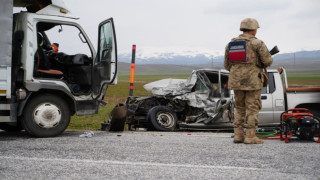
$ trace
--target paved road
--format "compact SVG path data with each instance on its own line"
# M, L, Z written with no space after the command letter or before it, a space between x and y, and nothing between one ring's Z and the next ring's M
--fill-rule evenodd
M279 140L269 140L261 145L232 144L231 133L203 133L193 132L189 134L185 132L134 132L110 133L99 131L91 138L78 138L84 131L68 131L57 138L31 138L26 133L13 134L0 132L0 179L273 179L320 179L320 143L296 141L286 144Z

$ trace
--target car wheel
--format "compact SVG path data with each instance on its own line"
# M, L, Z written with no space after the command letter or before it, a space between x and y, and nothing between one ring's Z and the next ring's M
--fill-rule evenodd
M174 112L169 108L165 106L155 106L157 107L153 107L148 113L147 117L149 121L151 121L152 124L156 130L163 131L171 131L175 130L176 126L177 118L176 113Z
M66 102L61 97L49 94L41 94L31 99L24 110L22 118L22 124L25 130L32 135L38 137L53 137L59 135L68 127L70 120L70 111L68 106Z
M126 120L127 110L127 106L123 104L118 104L112 111L110 114L111 114L111 119L110 124L109 131L123 131L124 129L125 124Z

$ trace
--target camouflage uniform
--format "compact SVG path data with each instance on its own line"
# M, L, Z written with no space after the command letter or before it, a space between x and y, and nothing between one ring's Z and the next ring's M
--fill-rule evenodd
M261 92L263 85L264 80L262 74L264 65L266 67L271 65L273 60L264 42L258 39L253 35L243 33L238 38L233 38L231 42L238 41L246 41L246 62L242 62L234 63L229 61L229 43L227 46L225 52L224 66L230 73L228 84L229 88L234 90L235 96L235 103L236 111L235 115L234 128L243 129L246 121L247 125L247 129L255 129L258 124L258 115L261 108Z

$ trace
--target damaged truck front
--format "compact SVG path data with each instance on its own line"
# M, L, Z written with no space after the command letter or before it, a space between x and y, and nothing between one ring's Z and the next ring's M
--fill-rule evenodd
M127 104L128 113L127 116L127 123L130 129L141 127L149 129L153 129L163 131L168 131L178 129L194 129L211 129L221 122L227 122L232 123L233 119L233 100L231 95L232 91L227 90L228 72L224 70L213 70L204 69L193 71L187 80L183 79L165 79L150 83L143 87L154 95L147 97L128 97Z

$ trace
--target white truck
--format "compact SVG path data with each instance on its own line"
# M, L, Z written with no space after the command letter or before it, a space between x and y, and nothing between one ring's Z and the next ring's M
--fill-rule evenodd
M18 131L24 129L32 135L38 137L50 137L59 135L67 128L71 115L85 115L98 113L99 105L106 105L103 101L108 85L117 84L117 51L116 36L112 17L99 24L97 53L85 32L78 23L78 18L73 16L62 0L2 0L0 10L0 117L0 129L7 131ZM26 7L27 11L13 14L13 7Z
M280 67L276 70L269 70L269 85L262 90L261 98L262 100L262 109L260 112L259 117L263 124L272 126L280 124L280 119L281 113L290 109L297 108L306 108L310 110L314 115L320 117L320 87L288 87L287 74L285 68Z

